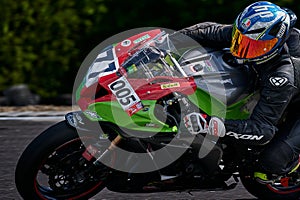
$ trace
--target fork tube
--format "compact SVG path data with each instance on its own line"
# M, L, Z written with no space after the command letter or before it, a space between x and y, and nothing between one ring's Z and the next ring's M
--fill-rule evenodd
M111 140L111 143L109 147L92 163L95 165L99 165L99 164L110 156L112 151L115 149L120 142L122 138L121 137L119 134L112 142Z

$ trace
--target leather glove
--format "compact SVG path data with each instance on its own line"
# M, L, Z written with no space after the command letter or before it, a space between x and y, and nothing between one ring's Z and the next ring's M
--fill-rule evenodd
M208 133L206 134L213 135L219 137L224 137L226 132L226 130L223 122L220 118L216 117L210 117L204 114L194 112L185 116L183 120L184 120L184 124L185 126L191 134Z
M209 121L207 133L211 135L213 135L217 137L224 137L226 133L226 129L224 123L220 118L216 117L211 117L210 121Z
M194 112L187 115L183 118L184 124L185 126L191 134L207 133L208 127L208 123L206 118L207 116L200 113L199 113Z

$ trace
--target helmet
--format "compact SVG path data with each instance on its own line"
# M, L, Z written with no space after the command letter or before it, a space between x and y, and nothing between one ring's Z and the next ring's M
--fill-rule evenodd
M233 26L232 39L230 50L233 56L240 60L244 62L252 62L261 63L265 62L269 60L278 54L282 48L289 34L290 24L290 18L289 14L278 6L272 3L265 1L261 1L252 4L247 7L243 12L239 14Z

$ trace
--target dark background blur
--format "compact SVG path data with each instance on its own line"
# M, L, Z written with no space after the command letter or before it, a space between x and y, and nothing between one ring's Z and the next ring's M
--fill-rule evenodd
M130 29L144 27L160 27L177 30L204 21L213 21L223 23L233 23L234 19L246 6L255 1L228 0L116 0L80 0L76 1L66 0L53 1L49 0L0 0L0 36L0 96L9 86L21 83L27 84L32 91L42 97L42 99L52 98L65 93L72 93L73 82L81 63L91 50L104 40L113 35ZM295 0L280 0L272 2L292 9L296 14L300 13L300 3ZM300 27L298 22L296 26Z

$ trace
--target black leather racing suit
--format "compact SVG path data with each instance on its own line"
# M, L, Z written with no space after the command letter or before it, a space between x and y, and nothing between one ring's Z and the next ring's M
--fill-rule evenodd
M258 86L260 93L260 97L249 119L243 120L226 120L225 125L228 137L232 137L233 140L237 140L243 144L254 145L261 145L271 142L261 156L261 162L265 170L278 174L287 172L298 158L300 153L300 106L292 109L293 117L288 118L290 123L284 123L292 125L286 125L280 128L279 123L283 118L284 113L288 110L289 105L293 105L299 95L299 76L298 71L300 68L300 63L297 58L291 58L291 56L300 58L300 30L293 28L289 37L283 49L279 55L264 63L252 66L256 70L258 77ZM225 48L230 46L232 33L232 25L225 25L209 22L205 22L180 30L179 32L189 36L201 44L205 46L216 48ZM275 134L278 139L274 138Z

